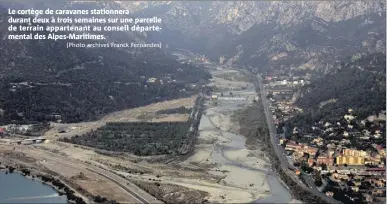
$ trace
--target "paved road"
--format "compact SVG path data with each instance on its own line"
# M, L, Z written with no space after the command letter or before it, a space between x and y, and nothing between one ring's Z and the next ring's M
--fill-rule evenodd
M128 192L139 201L142 203L146 204L150 203L144 199L139 195L134 192L114 179L108 175L104 173L94 170L90 168L85 168L88 170L97 174L106 178L115 183L122 188Z
M317 190L318 191L317 187L315 186L314 181L310 175L306 174L301 174L302 179L303 179L308 186L313 190Z
M100 175L106 178L119 186L126 192L130 194L137 203L163 203L150 195L146 193L141 193L143 190L133 184L129 181L111 172L93 165L85 164L82 162L76 161L54 153L46 151L37 153L36 149L31 146L25 146L25 150L30 150L27 154L32 156L32 155L36 158L44 158L47 160L53 160L57 162L82 169L87 169L87 170Z
M279 145L279 135L276 134L276 129L273 123L272 115L266 95L266 88L264 87L262 77L258 74L257 76L260 89L260 96L263 105L266 118L269 130L270 140L276 155L280 162L281 167L285 173L289 176L302 187L306 190L321 198L330 203L341 203L333 198L327 196L319 191L318 190L310 176L306 174L302 173L301 176L305 182L310 187L306 187L304 183L297 179L295 174L289 170L289 167L293 167L288 161L286 157L285 150Z
M262 79L260 75L257 75L260 88L260 93L265 113L266 118L268 125L270 135L270 139L273 147L277 156L280 161L282 167L288 169L289 165L289 164L285 155L285 150L279 145L279 139L276 133L276 129L273 123L272 116L272 114L270 110L266 95L266 90L262 82Z

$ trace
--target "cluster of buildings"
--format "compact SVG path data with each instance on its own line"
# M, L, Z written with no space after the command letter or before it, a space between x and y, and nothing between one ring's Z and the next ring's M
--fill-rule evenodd
M34 136L38 136L42 135L42 133L48 129L49 129L50 125L49 123L44 123L46 124L31 124L27 125L15 124L11 124L5 125L0 127L0 135L5 135L3 136L10 135L17 135Z
M325 193L329 196L334 196L342 193L353 200L360 199L365 202L385 201L386 191L386 168L386 154L385 147L380 143L385 141L385 135L384 122L380 123L374 120L370 125L370 121L366 121L367 125L362 125L362 122L353 117L349 112L341 120L334 124L312 127L313 133L305 134L305 138L301 132L294 130L293 133L300 135L307 142L299 143L291 139L281 139L280 141L288 154L289 162L296 166L310 168L313 176L322 175L326 176L324 180L335 184L336 192L328 191ZM352 124L352 128L348 129L348 124ZM368 135L366 139L364 135ZM327 124L323 121L322 124Z
M269 87L282 86L293 87L302 86L306 84L306 81L302 79L298 80L289 80L285 79L281 80L276 80L271 77L266 77L266 80L271 81L268 84Z
M295 82L294 80L270 76L266 78L266 82L265 86L268 93L269 105L273 116L273 120L276 125L281 137L280 143L287 153L288 162L297 168L295 173L308 172L315 180L323 178L323 185L318 189L327 195L336 198L342 196L354 202L357 198L364 202L372 203L375 202L385 202L386 190L385 168L386 166L385 137L385 111L378 115L364 119L357 118L352 109L348 109L347 113L343 115L337 120L318 121L312 127L302 128L295 127L291 130L281 132L279 127L287 120L304 111L293 104L298 96L297 86L301 86L309 82L305 80ZM285 132L290 133L285 137Z
M270 102L270 109L273 114L273 120L276 125L287 120L293 116L303 111L302 109L294 105L294 103L299 94L298 92L298 88L305 85L310 83L308 80L297 77L279 76L266 76L265 79L266 84L264 85L268 93L268 98Z
M2 132L5 133L23 134L26 134L30 129L31 131L32 125L28 125L12 124L8 124L10 125L5 125L1 127Z
M375 144L375 148L367 151L354 149L355 148L330 148L326 149L317 147L316 145L303 143L298 143L292 140L280 139L280 142L284 147L288 154L293 160L293 162L303 162L307 163L311 167L317 167L314 169L320 170L320 166L324 165L329 168L329 167L340 166L340 165L347 166L360 166L358 168L365 168L366 165L372 166L376 166L379 168L385 168L385 149Z

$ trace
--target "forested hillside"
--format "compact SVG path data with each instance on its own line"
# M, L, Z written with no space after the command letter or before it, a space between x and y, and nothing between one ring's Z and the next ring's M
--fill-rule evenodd
M4 110L4 115L0 118L0 123L17 122L28 123L49 120L55 115L60 115L63 122L75 122L95 119L106 113L122 109L129 108L167 99L189 96L196 92L191 83L199 84L206 81L210 76L203 68L179 63L172 57L159 49L131 49L95 48L91 49L81 48L66 48L66 41L32 40L6 40L7 30L6 20L0 24L0 83L0 108ZM1 19L7 19L6 13L2 12Z
M168 2L117 2L123 7L136 11L135 15L156 15L163 18L164 26L163 32L155 34L149 33L148 38L157 41L161 41L174 47L190 50L204 55L215 62L240 65L262 72L277 70L284 72L304 70L319 75L333 69L336 61L341 61L344 57L359 53L385 52L385 1L376 0L374 1L231 1L225 2L217 1L195 2L176 1Z
M316 122L321 120L326 121L336 121L341 116L345 114L349 108L354 109L354 114L360 118L366 118L366 117L380 112L385 109L386 99L386 74L385 70L386 60L384 54L369 54L350 59L348 63L342 63L337 70L328 74L309 85L304 88L302 97L298 99L297 104L304 109L304 113L297 116L289 121L290 124L300 127L312 126Z
M271 22L264 25L255 25L240 35L229 40L228 43L222 43L212 49L216 50L222 50L224 56L230 62L254 68L262 72L274 70L286 71L305 70L311 73L325 73L334 68L337 61L341 61L345 57L354 55L358 53L365 53L384 52L385 46L385 20L376 14L365 17L360 16L345 21L335 22L328 22L318 18L314 18L305 20L301 23L291 27L278 26L277 24Z

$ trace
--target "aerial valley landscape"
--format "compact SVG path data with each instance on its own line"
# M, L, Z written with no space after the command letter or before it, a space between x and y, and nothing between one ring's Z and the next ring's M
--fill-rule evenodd
M386 181L385 177L386 157L386 11L385 1L155 1L91 1L87 2L38 0L15 2L8 0L0 0L0 203L272 203L386 203ZM85 9L124 9L130 11L130 17L158 16L163 22L163 31L143 33L127 32L109 33L105 43L118 42L161 43L163 48L96 48L66 47L66 41L32 40L8 40L7 8L33 8L38 9L50 8Z

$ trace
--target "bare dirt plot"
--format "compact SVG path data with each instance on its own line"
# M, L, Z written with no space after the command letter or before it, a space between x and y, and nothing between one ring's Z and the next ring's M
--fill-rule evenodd
M217 87L219 91L230 91L241 90L247 87L247 86L251 86L248 81L249 77L242 73L238 70L219 70L212 72L213 77L211 80L210 86L214 86L213 85Z
M160 110L177 108L181 106L183 106L187 108L192 108L194 104L196 97L197 96L192 96L192 97L173 100L156 103L149 105L132 109L125 110L113 113L106 116L102 118L103 121L116 122L124 121L132 119L137 119L141 114L148 113L155 113Z
M51 140L55 140L59 137L71 137L77 135L82 135L92 130L92 129L96 129L106 124L106 122L123 122L136 121L159 122L163 122L168 121L172 122L185 121L188 119L188 114L157 115L156 112L160 110L171 109L177 108L183 106L187 108L192 108L195 102L196 96L192 96L192 97L173 100L156 103L141 107L115 112L107 115L97 121L76 123L70 123L66 124L60 123L52 123L53 128L46 132L43 136ZM60 129L64 131L64 133L59 133ZM146 115L145 119L141 118Z
M134 183L144 189L150 193L155 195L161 200L167 203L202 203L206 200L205 198L207 194L205 192L201 191L194 190L180 186L180 185L169 184L156 182L148 181L133 180Z
M187 121L189 117L189 114L173 114L165 115L167 114L163 114L159 116L158 115L155 119L151 119L150 123L151 122L180 122Z

